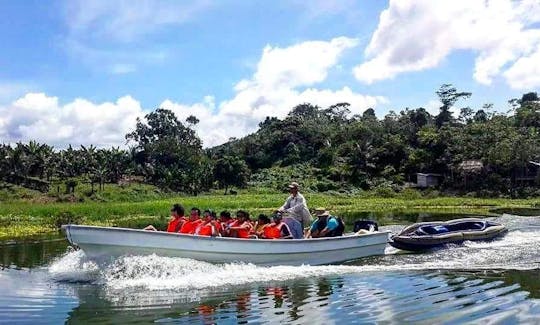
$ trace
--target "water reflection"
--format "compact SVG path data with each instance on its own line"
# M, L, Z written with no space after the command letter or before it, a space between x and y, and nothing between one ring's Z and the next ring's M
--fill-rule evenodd
M524 271L501 272L482 272L482 277L476 272L381 272L305 279L272 284L263 284L234 289L227 292L210 292L198 302L185 302L182 292L148 292L154 299L139 301L119 300L111 302L101 288L94 286L80 286L75 291L81 303L69 313L68 323L83 323L88 322L119 323L170 322L214 324L219 323L352 323L426 323L501 322L510 324L526 322L540 318L540 302L519 283L512 282L515 277Z
M8 242L0 243L0 268L32 268L44 265L46 264L55 257L60 255L65 252L68 245L67 241L61 236L53 235L40 239L31 239L14 242Z

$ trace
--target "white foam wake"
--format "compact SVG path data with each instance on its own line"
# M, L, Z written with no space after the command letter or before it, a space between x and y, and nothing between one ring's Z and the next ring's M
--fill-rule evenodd
M48 271L52 278L57 281L70 282L91 282L96 280L99 276L100 270L96 263L87 259L83 251L79 250L76 251L69 247L67 252L52 262L48 267Z
M258 282L284 281L293 279L356 272L358 268L351 266L285 266L263 267L241 263L216 265L189 259L162 257L151 255L149 256L137 256L123 257L117 260L102 273L104 279L107 286L117 289L132 287L143 287L151 290L174 289L188 290L193 289L204 289L228 286L235 286Z

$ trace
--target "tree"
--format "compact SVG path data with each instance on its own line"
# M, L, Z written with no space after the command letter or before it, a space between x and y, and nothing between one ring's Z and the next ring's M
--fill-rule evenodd
M225 194L227 194L228 189L232 186L245 187L249 178L250 171L246 163L240 158L236 156L225 155L217 160L214 167L214 177L218 182L221 188L225 189Z
M139 164L148 181L161 187L192 193L204 190L204 188L194 188L193 184L198 184L199 180L197 178L203 165L200 163L203 159L202 143L193 129L185 126L180 122L172 111L160 108L145 116L145 121L137 119L136 130L126 135L126 140L135 142L136 155L140 160Z
M187 121L188 125L193 126L197 125L200 121L196 116L192 115L191 115L186 118L186 123Z
M440 128L444 124L452 121L453 119L452 114L449 109L460 99L465 99L471 96L471 92L458 92L455 87L450 84L443 84L436 93L438 96L442 104L440 108L440 112L437 116L435 120L437 127Z
M521 100L519 102L519 106L516 110L515 117L516 125L522 127L540 127L540 102L536 92L531 92L523 95Z

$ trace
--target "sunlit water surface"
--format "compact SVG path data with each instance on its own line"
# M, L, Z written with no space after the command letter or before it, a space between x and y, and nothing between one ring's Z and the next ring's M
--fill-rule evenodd
M490 323L514 324L519 323L540 324L540 217L519 217L506 215L496 219L511 229L505 237L491 242L469 242L428 253L406 255L388 246L385 255L329 266L291 266L259 267L249 264L234 264L216 265L187 259L152 256L119 258L109 265L101 267L86 259L83 252L71 250L63 240L43 240L31 243L4 245L0 247L3 268L0 272L0 323L97 323L106 324L163 322L182 323L300 323L321 324L344 323L413 323L417 324ZM386 228L397 232L403 226L397 225Z

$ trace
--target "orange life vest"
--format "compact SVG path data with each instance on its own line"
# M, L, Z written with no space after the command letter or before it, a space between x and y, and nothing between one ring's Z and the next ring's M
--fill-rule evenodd
M245 228L239 229L237 231L237 237L240 238L245 238L243 239L249 238L250 232L252 228L252 224L248 221L245 221L241 226L249 225L250 226ZM233 226L235 226L234 224Z
M169 222L167 228L167 232L178 232L179 230L179 229L184 221L185 220L181 217L179 218L175 218Z
M283 224L281 223L277 225L273 224L271 224L265 227L263 233L265 238L269 239L273 239L280 238L281 236L281 229Z
M197 227L202 221L201 219L198 219L194 221L188 221L184 222L179 232L179 233L190 234L194 234Z
M212 236L212 224L210 223L208 223L204 225L200 225L197 229L196 233L197 235L206 236Z

